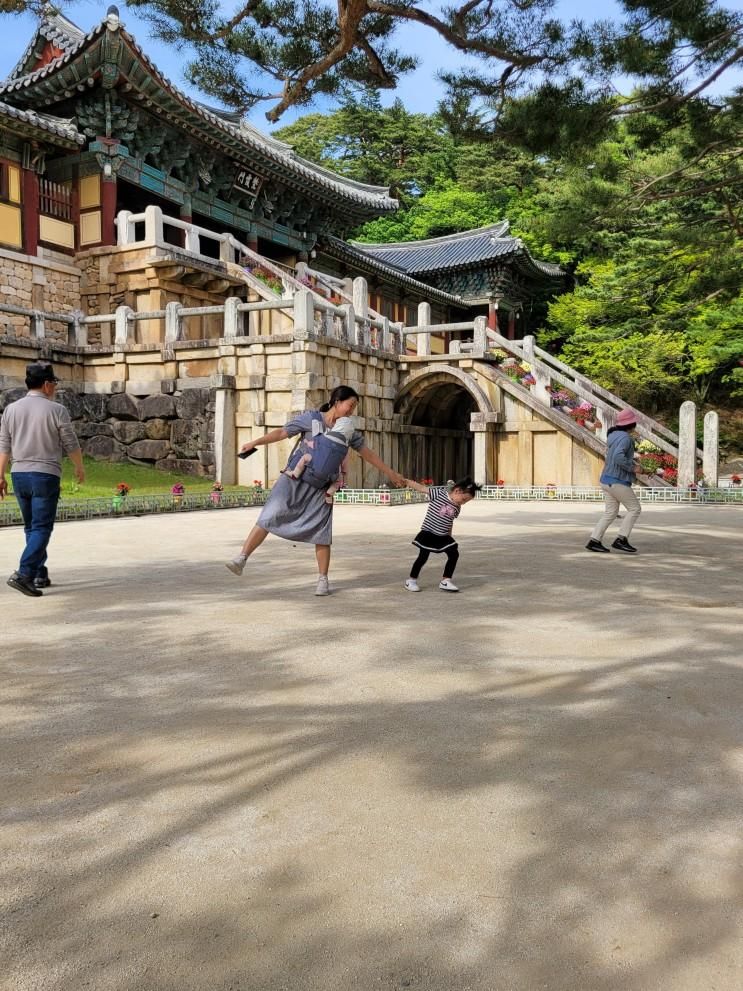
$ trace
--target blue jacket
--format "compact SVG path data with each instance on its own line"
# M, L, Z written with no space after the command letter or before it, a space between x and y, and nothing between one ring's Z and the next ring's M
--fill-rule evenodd
M629 483L635 481L635 464L633 458L635 447L630 434L624 431L618 430L608 435L605 466L602 474L616 478Z

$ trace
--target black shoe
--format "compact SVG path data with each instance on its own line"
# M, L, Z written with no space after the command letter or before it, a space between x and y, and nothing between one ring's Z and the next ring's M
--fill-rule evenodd
M612 545L613 548L627 553L636 553L637 549L629 543L626 537L617 537Z
M32 597L41 597L43 593L36 587L31 579L21 575L15 571L6 582L9 586L26 595Z
M47 573L45 574L36 576L33 581L34 586L38 589L46 588L51 586L51 581Z
M589 551L601 553L610 553L610 549L605 546L598 540L590 539L586 545L586 547Z

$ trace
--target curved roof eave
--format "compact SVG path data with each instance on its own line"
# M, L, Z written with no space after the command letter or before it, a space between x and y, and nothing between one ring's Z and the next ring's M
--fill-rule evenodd
M73 148L86 144L86 139L70 121L33 111L22 110L0 100L0 118L4 117L11 120L15 120L27 126L44 132L62 140L56 143Z
M340 176L295 154L288 145L262 133L251 124L242 119L238 124L228 119L228 112L212 110L202 103L192 99L165 77L144 52L133 36L117 23L110 14L88 34L83 35L77 45L48 64L22 76L8 78L0 87L0 94L9 94L31 89L36 83L53 75L70 63L108 29L117 31L150 75L164 92L209 125L243 146L246 151L258 152L296 176L340 197L352 206L366 214L373 210L376 215L396 210L400 203L390 196L388 188L361 183Z

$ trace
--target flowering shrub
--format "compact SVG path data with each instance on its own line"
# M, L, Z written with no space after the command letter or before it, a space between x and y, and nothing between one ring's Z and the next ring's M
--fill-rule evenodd
M253 479L253 484L256 489L262 489L262 481L259 479Z
M219 481L215 481L212 485L212 491L215 492L222 492L223 490L223 484Z
M669 467L663 469L662 474L663 479L669 482L676 483L678 479L678 472L677 468Z
M740 485L742 480L740 475L736 474L731 475L731 480L732 484L736 485Z
M488 353L491 360L497 365L502 364L508 356L507 352L501 348L491 348Z
M504 487L506 482L502 479L498 479L496 483L497 487Z
M175 496L182 496L185 492L185 487L182 483L178 482L173 485L171 489L171 494Z
M116 493L122 497L127 496L131 488L128 484L124 482L119 482L116 488Z
M263 266L257 265L248 270L250 274L264 283L275 292L283 294L283 283L279 276Z

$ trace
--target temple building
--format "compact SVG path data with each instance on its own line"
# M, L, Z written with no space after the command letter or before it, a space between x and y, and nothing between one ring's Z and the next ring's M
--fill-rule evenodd
M441 321L488 311L490 327L513 332L515 320L527 318L535 298L565 289L565 273L556 266L534 261L519 240L509 236L507 222L458 235L408 244L366 245L344 241L342 235L367 220L398 209L387 189L348 180L296 155L288 145L258 131L237 114L215 109L192 99L167 80L120 23L117 8L111 7L105 19L87 34L58 13L48 12L9 77L0 86L0 246L30 258L64 256L75 258L93 249L117 244L116 218L123 210L137 216L149 206L158 206L164 215L220 233L228 233L256 253L292 268L307 263L343 278L366 275L372 309L394 320L409 321L421 300L429 300ZM164 237L176 246L185 246L183 230L166 227ZM86 313L93 294L91 284L83 286L79 304ZM217 258L216 248L204 243L200 253Z
M532 337L548 299L569 287L565 271L535 259L504 222L450 236L397 244L364 244L347 238L366 221L399 208L388 189L347 179L298 156L289 145L259 131L242 118L190 98L163 75L110 8L102 21L86 33L50 8L7 79L0 83L0 410L19 393L27 360L53 359L86 455L245 482L275 480L287 456L282 443L238 464L235 450L248 439L284 423L293 410L315 408L340 381L353 385L362 397L360 426L381 456L410 477L448 478L474 472L480 480L582 484L592 481L603 450L599 415L591 433L552 406L550 386L567 380L564 366L547 366ZM351 485L377 485L378 473L355 458ZM590 392L586 379L575 378L576 392L600 404L615 401ZM528 355L534 374L525 380L520 364ZM522 379L499 370L504 359Z

